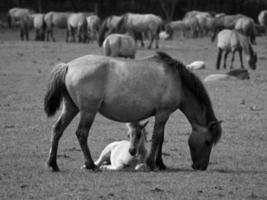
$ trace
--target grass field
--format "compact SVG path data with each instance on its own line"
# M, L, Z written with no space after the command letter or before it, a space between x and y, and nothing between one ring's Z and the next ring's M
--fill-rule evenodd
M46 199L114 199L118 200L133 199L139 200L170 199L206 199L228 199L267 199L267 76L267 36L257 38L257 43L254 47L258 54L258 63L256 71L250 71L251 80L234 80L214 82L206 85L212 101L217 118L223 120L223 135L218 145L214 147L211 156L210 164L207 171L193 171L191 167L191 160L187 141L190 130L190 126L183 114L179 111L174 112L167 124L163 149L163 159L168 167L167 171L143 172L131 172L127 171L113 172L103 171L98 173L80 169L83 163L83 158L75 134L78 119L75 119L65 132L59 144L58 163L61 170L58 174L46 170L45 163L48 155L50 144L51 128L57 117L48 119L43 110L43 99L51 69L57 62L66 62L86 54L102 54L102 49L95 44L67 44L63 42L65 36L62 31L57 31L56 37L59 41L55 43L37 42L19 42L19 33L15 30L0 29L0 119L1 123L0 140L0 199ZM199 39L188 39L160 42L160 50L164 51L186 63L190 63L196 60L205 60L208 69L194 72L201 78L212 73L219 73L215 69L217 52L215 44L211 43L209 37ZM109 142L127 138L125 125L120 123L108 120L98 115L93 125L88 142L94 159L96 159L101 151ZM137 59L154 53L154 49L150 50L141 47L137 53ZM148 130L151 136L153 121L153 117L148 125ZM239 58L236 57L235 67L239 68ZM221 69L220 74L227 71Z

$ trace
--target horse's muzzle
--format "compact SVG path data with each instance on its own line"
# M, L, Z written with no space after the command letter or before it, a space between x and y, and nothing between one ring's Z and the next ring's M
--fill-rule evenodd
M192 167L194 170L202 170L203 171L207 169L208 165L209 164L202 165L204 164L200 164L194 163L193 162Z

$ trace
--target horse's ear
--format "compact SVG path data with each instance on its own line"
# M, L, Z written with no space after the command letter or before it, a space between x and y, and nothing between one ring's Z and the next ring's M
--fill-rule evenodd
M142 126L140 127L145 128L149 122L149 120L148 120L143 124L140 125Z

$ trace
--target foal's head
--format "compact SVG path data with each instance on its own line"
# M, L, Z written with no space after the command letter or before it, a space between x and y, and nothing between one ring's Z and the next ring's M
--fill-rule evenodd
M144 144L146 140L147 130L146 132L145 128L148 123L148 121L147 120L144 124L138 123L140 122L132 123L127 124L127 126L129 130L128 135L129 133L130 140L130 144L129 153L133 156L134 156L138 153L140 153L141 148L144 147Z

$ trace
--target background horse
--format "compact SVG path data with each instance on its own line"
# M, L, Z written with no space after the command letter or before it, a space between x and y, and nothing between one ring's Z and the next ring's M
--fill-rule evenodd
M67 31L66 42L74 42L76 41L75 37L77 32L77 36L78 42L86 42L87 38L87 20L85 14L81 13L73 13L69 15L67 19ZM69 34L71 34L71 38L69 41Z
M44 20L46 24L47 29L46 30L46 40L49 41L50 36L51 38L55 43L55 39L53 33L53 27L63 28L66 29L67 27L67 20L69 16L72 13L66 12L57 12L51 11L53 12L49 12L45 15ZM67 41L67 36L66 39Z
M86 16L87 24L88 40L98 40L100 28L101 22L100 23L100 18L96 15Z
M135 32L144 33L149 33L150 35L150 42L148 46L150 49L155 38L155 48L159 47L158 43L159 39L159 33L163 25L163 20L158 16L151 14L138 14L128 13L123 15L123 16L117 25L116 29L118 33L123 33L127 32L131 34L132 33L137 33Z
M235 28L236 21L240 18L243 17L247 17L241 14L231 15L222 14L217 17L214 18L212 25L213 33L211 39L212 43L215 40L217 33L224 29L231 29L231 30Z
M10 29L12 27L10 26L17 24L15 23L20 23L21 18L25 16L25 15L29 15L33 13L34 13L34 11L30 9L25 8L21 8L15 7L17 8L13 8L8 11L8 25Z
M44 20L44 14L38 13L34 13L36 14L26 15L22 16L19 21L20 29L20 36L21 40L29 40L29 31L33 28L35 32L35 40L38 41L44 41L45 37L45 33L46 27Z
M136 45L135 41L130 35L126 34L111 34L105 39L103 43L104 55L114 57L120 57L131 58L135 58L136 50Z
M267 26L267 10L263 10L259 13L258 17L258 21L261 26L265 27L266 30Z
M109 119L122 122L134 122L143 120L154 115L155 119L150 151L146 159L146 163L150 169L158 168L165 169L166 167L162 159L162 147L164 139L164 133L165 125L172 113L179 108L186 116L192 127L192 131L190 136L188 142L193 163L193 169L201 170L205 170L209 163L210 155L213 145L217 143L221 135L221 129L220 122L216 119L209 96L203 84L195 74L187 69L185 65L162 52L158 52L156 55L140 60L120 60L109 57L94 55L87 55L76 59L66 64L63 63L56 66L52 72L47 91L44 100L44 110L48 116L53 116L60 107L61 102L63 102L63 106L61 114L53 129L52 142L49 157L47 163L48 167L55 171L59 170L57 163L57 151L59 141L65 129L79 112L80 120L76 134L84 156L85 162L84 167L88 169L97 169L92 159L87 142L89 132L96 115L98 112Z
M218 69L220 68L220 64L221 58L223 51L225 51L224 59L224 63L223 65L225 69L226 67L226 63L229 52L232 52L232 58L230 68L233 68L233 64L235 55L235 52L238 51L239 53L240 58L241 68L244 68L242 56L243 49L248 58L248 63L250 68L254 70L256 69L257 56L253 49L250 41L247 36L235 30L230 30L226 29L219 32L217 45L218 51L217 63L216 68Z
M256 31L255 24L253 19L249 17L242 17L238 19L235 24L235 28L234 29L244 34L248 37L249 37L250 40L252 44L256 44Z
M128 130L128 134L130 138L129 142L126 140L116 141L111 143L104 148L99 157L95 162L95 164L98 168L112 170L119 170L127 168L128 169L133 169L138 170L140 165L144 164L147 153L145 146L147 132L144 127L147 125L148 121L144 124L136 123L131 123L127 124Z
M100 29L98 41L99 46L102 46L103 42L108 35L111 34L112 30L114 30L117 26L117 25L121 19L123 17L119 16L112 15L112 16L107 17L102 23Z

